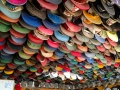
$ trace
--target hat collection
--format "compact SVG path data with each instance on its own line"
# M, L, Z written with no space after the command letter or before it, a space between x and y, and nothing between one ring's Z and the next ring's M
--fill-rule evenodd
M99 82L116 79L120 77L120 30L120 0L0 0L0 78L5 79L9 79L16 80L16 82L20 82L23 80L27 81L31 81L31 80L40 82L41 81L49 83L53 82L58 83L84 84L89 84L92 82Z

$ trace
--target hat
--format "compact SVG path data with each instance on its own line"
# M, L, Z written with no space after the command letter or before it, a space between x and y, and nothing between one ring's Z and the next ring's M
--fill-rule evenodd
M96 34L95 33L95 37L100 43L104 43L105 41L105 39Z
M38 27L38 29L42 34L51 35L53 34L53 31L47 28L42 25Z
M60 25L60 29L62 33L68 36L73 37L75 35L74 32L72 32L68 30L63 26L65 25Z
M10 29L11 28L10 25L6 25L2 23L0 23L0 28L1 28L0 32L8 32Z
M31 26L24 22L22 18L20 18L18 24L25 28L26 28L30 30L35 30L37 28L32 26Z
M32 57L27 55L22 51L19 51L18 53L21 58L26 59L30 59Z
M20 0L22 1L16 0L5 0L8 2L14 5L19 5L17 6L23 5L28 1L26 0Z
M77 39L82 42L88 42L89 40L89 38L85 36L78 33L75 33Z
M12 19L16 19L20 17L21 11L16 12L12 12L7 9L2 2L2 0L0 2L0 9L2 13L3 13L7 16Z
M36 58L37 58L42 65L42 66L46 66L46 65L48 61L48 60L49 59L45 58L39 54L37 54Z
M9 3L5 0L2 0L2 2L7 9L12 12L17 12L22 10L24 8L21 6L16 6L14 5L13 9L14 7L14 10L9 7L12 6L13 6L13 5Z
M39 18L32 16L23 11L21 14L21 16L24 22L29 25L35 27L37 27L41 25L41 22Z
M89 38L93 38L94 36L94 34L87 28L83 27L82 29L82 33L87 37Z
M62 5L60 6L64 8L64 12L63 10L64 13L63 14L67 15L65 16L63 17L68 17L75 16L76 17L81 15L82 13L81 9L80 11L79 8L75 7L73 3L69 0L66 0L65 4L62 6ZM62 9L62 8L61 7L61 9Z
M116 45L117 47L117 43L112 40L109 38L107 38L107 40L111 45L115 47Z
M101 2L106 11L111 15L115 15L115 13L114 6L107 4L110 2L108 1L101 0Z
M43 0L37 0L40 5L45 8L49 10L55 10L59 7L58 6L57 4L53 4Z
M88 12L84 10L83 13L86 18L91 22L95 24L101 24L102 22L100 16L98 15L97 14L94 9L94 8L91 7L88 11ZM94 12L95 15L94 16L92 15Z
M75 50L76 48L76 43L75 45L73 41L67 41L69 42L65 42L65 44L69 50Z
M37 0L36 1L32 0L29 0L26 4L26 8L28 12L29 12L33 15L41 19L45 19L46 17L46 9L42 8L37 1ZM40 12L40 13L39 14L39 12Z
M41 45L43 42L44 41L34 35L31 31L28 35L28 39L32 42L36 44Z
M61 34L59 31L54 31L54 34L57 39L61 41L65 42L69 40L69 36Z
M99 45L95 47L100 51L103 52L105 51L105 49L103 45Z
M59 46L58 42L55 42L51 39L53 38L49 38L47 41L47 44L52 47L54 48L58 48Z
M47 58L52 56L53 54L53 52L46 52L42 46L40 49L41 53L44 57L48 57Z
M23 44L26 40L26 37L22 38L17 38L11 35L11 39L15 42L19 44Z
M62 17L54 14L49 11L47 11L47 15L50 20L54 23L57 24L61 24L66 22L66 20Z
M77 48L82 52L87 52L88 51L88 47L86 45L82 44L83 45L77 45Z
M117 32L107 31L107 34L109 38L115 42L118 42L118 37L116 33Z
M102 44L95 39L90 39L91 43L95 45L100 45Z
M16 23L20 20L18 19L12 19L7 16L1 12L0 13L0 18L4 20L5 20L4 23L5 25L5 23L8 24L9 26L9 22L14 23ZM5 22L5 21L6 21L7 22Z
M42 40L48 40L49 38L49 36L43 33L36 29L35 31L34 29L34 33L36 37Z
M80 3L79 5L79 2L75 0L71 0L72 3L77 7L82 10L88 10L90 7L88 3Z
M27 34L31 31L25 28L23 28L17 24L13 24L12 22L12 28L16 31L23 34Z
M69 29L69 31L74 32L79 32L81 30L81 26L76 25L73 23L67 20L66 23L66 24Z
M92 6L97 13L103 18L106 19L110 17L110 15L105 9L102 4L101 0L97 1L99 0L94 1L96 2L92 2ZM98 5L99 5L99 6L98 7ZM101 9L100 10L100 8L101 8Z

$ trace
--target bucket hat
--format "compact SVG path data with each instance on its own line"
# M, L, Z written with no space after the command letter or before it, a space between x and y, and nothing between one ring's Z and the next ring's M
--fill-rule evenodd
M12 12L8 10L7 9L2 2L2 0L0 2L0 8L2 9L0 9L2 13L3 13L7 16L12 19L18 19L20 17L21 11L16 12Z

